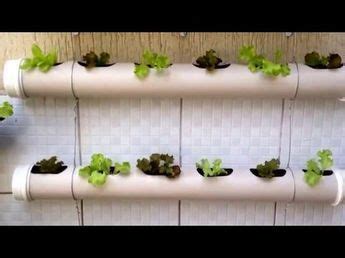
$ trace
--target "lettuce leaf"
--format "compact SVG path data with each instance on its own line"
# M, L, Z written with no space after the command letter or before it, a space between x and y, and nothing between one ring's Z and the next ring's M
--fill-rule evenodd
M280 61L282 56L282 52L278 50L277 52L276 50L274 61L271 61L267 59L263 56L257 54L255 49L254 46L250 45L251 46L244 46L240 49L239 58L241 60L247 63L248 64L248 68L251 72L255 72L260 71L264 74L268 76L280 76L278 75L286 76L290 74L291 73L291 69L289 68L288 64L281 64Z
M9 102L5 101L4 101L0 107L0 118L4 119L9 117L13 115L13 107Z
M145 50L142 56L142 59L140 64L136 64L134 72L137 77L141 79L147 77L150 71L150 68L153 68L160 72L170 66L170 61L168 57L164 55L161 55L151 51L147 50Z
M123 162L122 164L117 162L115 164L115 173L128 174L130 171L130 163L128 162Z
M333 160L332 153L329 149L325 149L317 152L318 159L316 160L312 159L307 161L307 170L305 173L304 178L307 184L312 187L318 184L320 181L324 172L324 170L331 168L333 165Z
M258 173L261 177L270 178L274 177L274 175L273 171L277 169L279 169L280 163L279 159L272 159L269 161L265 161L264 164L261 164L257 165L256 169L258 170Z
M44 54L43 52L37 44L33 44L31 49L33 58L25 58L22 63L20 67L21 69L26 70L31 70L35 68L37 68L42 72L48 72L51 68L51 67L55 65L57 61L57 51L55 50L50 51L48 54Z
M208 159L200 159L202 160L198 163L196 163L196 167L203 170L204 175L205 177L212 176L217 176L222 174L226 174L225 168L224 170L222 167L222 160L220 159L215 159L213 162L212 167Z
M94 170L96 171L92 171L92 172L89 178L88 177L88 182L93 185L96 186L101 186L105 184L107 178L107 174L101 172Z

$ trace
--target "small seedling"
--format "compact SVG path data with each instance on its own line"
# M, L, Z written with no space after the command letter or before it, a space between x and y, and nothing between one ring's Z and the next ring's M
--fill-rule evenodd
M174 157L167 154L155 154L157 153L150 155L150 159L142 158L144 159L138 159L137 162L137 167L146 174L153 175L164 175L171 178L177 177L181 172L179 166L173 165L174 159Z
M227 174L226 170L222 168L222 161L221 159L217 159L213 161L213 165L212 166L208 160L209 159L201 159L200 163L196 163L196 167L200 169L202 169L203 172L205 177L209 177L218 176L222 174Z
M167 68L171 65L169 58L167 56L158 54L157 53L147 50L142 54L142 59L140 64L135 64L135 68L134 72L138 78L144 78L149 75L150 69L151 68L157 69L155 70L159 72L160 72Z
M205 52L207 53L203 56L198 57L196 61L197 65L202 68L206 68L208 71L212 71L217 68L218 68L219 64L222 63L222 59L220 58L216 55L216 51L212 49L209 50Z
M88 68L98 67L106 65L109 62L110 56L107 52L103 52L99 55L101 56L96 55L93 51L90 51L90 52L83 56L83 61L85 61L85 67Z
M82 177L87 178L89 183L95 186L100 186L104 184L105 184L107 177L111 172L112 162L113 164L112 160L106 157L102 154L100 153L96 153L98 154L93 154L91 158L91 163L87 166L84 167L79 170L79 175ZM130 163L128 162L119 163L115 162L114 174L118 174L119 173L124 174L128 174L130 170Z
M332 153L330 150L326 149L325 150L321 150L317 152L317 156L318 156L317 160L313 159L308 160L307 163L307 170L304 175L304 178L307 184L312 187L318 184L325 170L332 167L333 165L333 160Z
M255 72L260 71L264 74L270 76L278 76L280 75L285 76L289 75L291 71L288 65L289 64L281 64L280 62L282 55L281 51L276 51L274 61L271 61L267 59L262 55L258 55L255 50L254 46L244 46L240 49L240 52L239 56L240 60L245 61L248 65L248 67L251 72Z
M272 159L269 161L265 161L264 164L258 164L256 168L258 172L258 174L262 177L267 178L271 178L275 176L274 174L274 170L278 169L280 165L280 163L279 159Z
M33 44L31 49L33 57L31 58L25 58L22 63L20 67L21 69L26 70L31 70L35 68L37 68L42 72L48 72L51 68L51 67L55 65L57 61L57 53L55 49L47 54L44 54L41 49L37 44Z
M57 157L56 156L52 156L52 157L47 160L48 159L43 159L35 164L37 166L38 166L40 174L41 173L58 173L62 171L63 169L64 164L63 161L57 161Z
M326 57L321 55L318 52L314 51L305 55L305 64L313 68L320 69L332 69L339 68L343 66L341 57L337 54L330 54Z
M5 101L4 101L0 107L0 120L4 120L4 119L9 117L13 115L13 107L9 102Z

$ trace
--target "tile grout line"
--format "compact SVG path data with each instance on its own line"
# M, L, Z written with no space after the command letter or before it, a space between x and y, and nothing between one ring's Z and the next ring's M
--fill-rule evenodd
M181 168L182 166L182 127L183 109L183 98L180 98L180 113L179 130L179 164ZM181 200L178 200L178 226L181 226Z
M278 158L280 161L282 149L283 129L284 120L285 104L285 99L282 99L281 115L280 124L280 128L279 143Z
M74 89L73 84L73 73L74 63L72 67L71 80L71 84L72 90L76 103L74 111L75 111L75 133L74 160L74 165L76 169L77 162L76 159L78 154L79 158L79 164L81 167L82 163L81 141L80 120L80 113L79 98L76 97L73 90ZM83 226L84 224L84 219L83 200L80 200L80 209L79 208L79 202L77 199L76 201L76 206L79 226ZM71 44L73 55L74 62L76 59L77 54L76 52L77 46L76 46L72 36ZM80 49L80 39L79 37L75 38L78 39L79 47Z
M74 169L75 171L77 164L77 156L78 142L79 142L78 138L79 132L79 111L79 99L77 98L75 98L74 115L75 113L74 120L74 150L73 155L74 155L73 159ZM79 208L79 201L75 199L75 207L77 212L78 224L79 226L82 225L82 210L80 206ZM73 177L72 179L72 195L73 193ZM80 164L80 159L79 162Z
M280 127L279 144L278 157L279 162L281 158L282 147L283 133L284 118L285 108L285 99L282 99L281 106L281 112ZM277 202L274 202L274 207L273 226L277 225L276 224L277 210Z

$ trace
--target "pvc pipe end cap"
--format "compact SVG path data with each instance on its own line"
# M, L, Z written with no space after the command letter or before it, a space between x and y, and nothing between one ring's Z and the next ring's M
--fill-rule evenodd
M22 59L17 59L15 60L7 60L4 65L3 78L3 82L4 88L7 93L10 97L19 97L24 98L25 96L22 91L21 89L20 80L20 75L19 77L20 71L20 66Z
M16 200L20 200L29 201L30 199L27 193L27 178L29 171L30 167L28 166L18 166L15 170L12 179L12 192Z

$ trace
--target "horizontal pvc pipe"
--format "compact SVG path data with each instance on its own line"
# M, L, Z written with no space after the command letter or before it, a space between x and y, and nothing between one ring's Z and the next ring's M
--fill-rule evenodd
M25 98L26 97L23 90L21 82L21 73L20 66L22 59L18 59L14 60L7 60L4 65L3 76L3 86L7 94L11 97Z
M26 71L20 69L20 66L22 59L16 60L9 60L5 62L3 75L4 87L9 96L22 98L29 97L42 97L46 96L57 97L73 97L72 84L72 71L73 61L65 62L54 66L47 72L42 72L37 69Z
M253 74L246 65L232 64L228 67L223 69L217 69L212 72L196 67L191 64L174 64L162 72L157 72L153 68L145 79L139 79L134 73L135 65L131 63L119 63L106 67L96 67L88 69L76 62L70 61L54 66L46 74L36 69L27 72L20 69L21 59L5 61L3 78L5 91L11 96L23 98L28 97L103 97L196 97L236 97L293 98L296 94L298 79L297 64L290 64L291 74L285 77L281 76L273 77L266 76L259 72Z
M335 69L315 69L303 64L298 64L299 78L299 82L297 94L297 98L341 98L345 97L345 66Z
M54 199L73 198L72 189L72 177L74 168L73 166L69 166L62 172L58 174L35 174L31 172L33 165L29 166L21 166L17 167L14 173L12 181L12 191L15 199L20 200L25 200L29 201L37 199Z
M341 188L341 195L342 197L341 202L344 203L345 203L345 188L344 190L345 184L345 169L342 169L337 171L339 173L337 174L341 176L340 182Z
M343 189L342 178L338 170L333 170L333 174L328 176L323 176L317 185L312 187L308 185L305 181L304 177L305 173L300 169L292 169L294 178L295 186L295 194L294 201L299 202L324 202L335 205L339 204L342 200L343 196Z
M236 97L267 97L294 98L297 87L297 68L295 64L290 64L291 71L291 75L284 77L281 76L274 78L266 76L259 72L253 74L246 65L232 64L227 68L221 69L217 69L212 72L196 67L191 64L174 64L164 71L159 73L152 69L147 77L143 79L139 79L134 73L135 64L129 63L118 63L108 67L99 67L88 69L75 62L73 74L73 86L76 97L126 97L130 96L149 97L158 97L162 96L173 97L206 96L221 97L227 96Z
M12 191L13 195L16 200L21 200L30 201L31 199L29 193L29 185L27 182L29 181L30 171L32 167L33 166L27 165L17 166L13 174L12 179Z
M102 187L96 187L88 183L85 179L80 177L77 172L79 168L77 168L73 180L73 192L76 199L99 198L150 198L154 199L158 198L169 199L208 199L231 200L273 201L293 201L294 185L292 174L288 169L285 177L277 177L270 179L259 178L254 175L247 169L235 169L230 175L226 176L207 178L202 176L193 168L183 168L182 172L178 178L170 179L164 176L153 176L147 175L135 168L126 176L120 175L108 176L107 181Z
M256 177L246 168L235 169L230 175L218 177L203 177L193 168L183 168L179 177L172 179L162 176L152 176L144 174L138 168L133 168L129 175L109 175L105 184L99 187L89 184L87 179L78 176L79 166L74 171L72 165L59 174L35 174L31 173L32 166L20 166L15 169L12 181L12 191L16 200L53 199L69 198L74 199L92 199L105 198L128 199L182 199L223 200L287 202L325 202L336 206L343 201L344 195L343 183L345 171L341 170L335 170L333 175L323 177L318 185L311 187L304 182L304 172L299 169L293 170L287 169L285 176L268 179Z
M41 72L37 69L26 71L20 69L21 58L16 60L9 60L5 62L3 73L3 86L9 96L22 98L47 96L56 97L150 97L223 97L263 97L268 98L272 97L283 98L313 98L317 97L326 98L345 98L345 66L337 69L315 69L303 64L289 64L292 73L285 77L281 76L275 77L266 76L260 72L252 73L246 65L232 64L228 67L223 69L217 69L212 72L196 67L191 64L174 64L161 73L152 69L146 79L138 79L134 73L135 64L131 63L119 63L106 67L96 67L88 70L77 62L70 61L54 66L46 73Z

